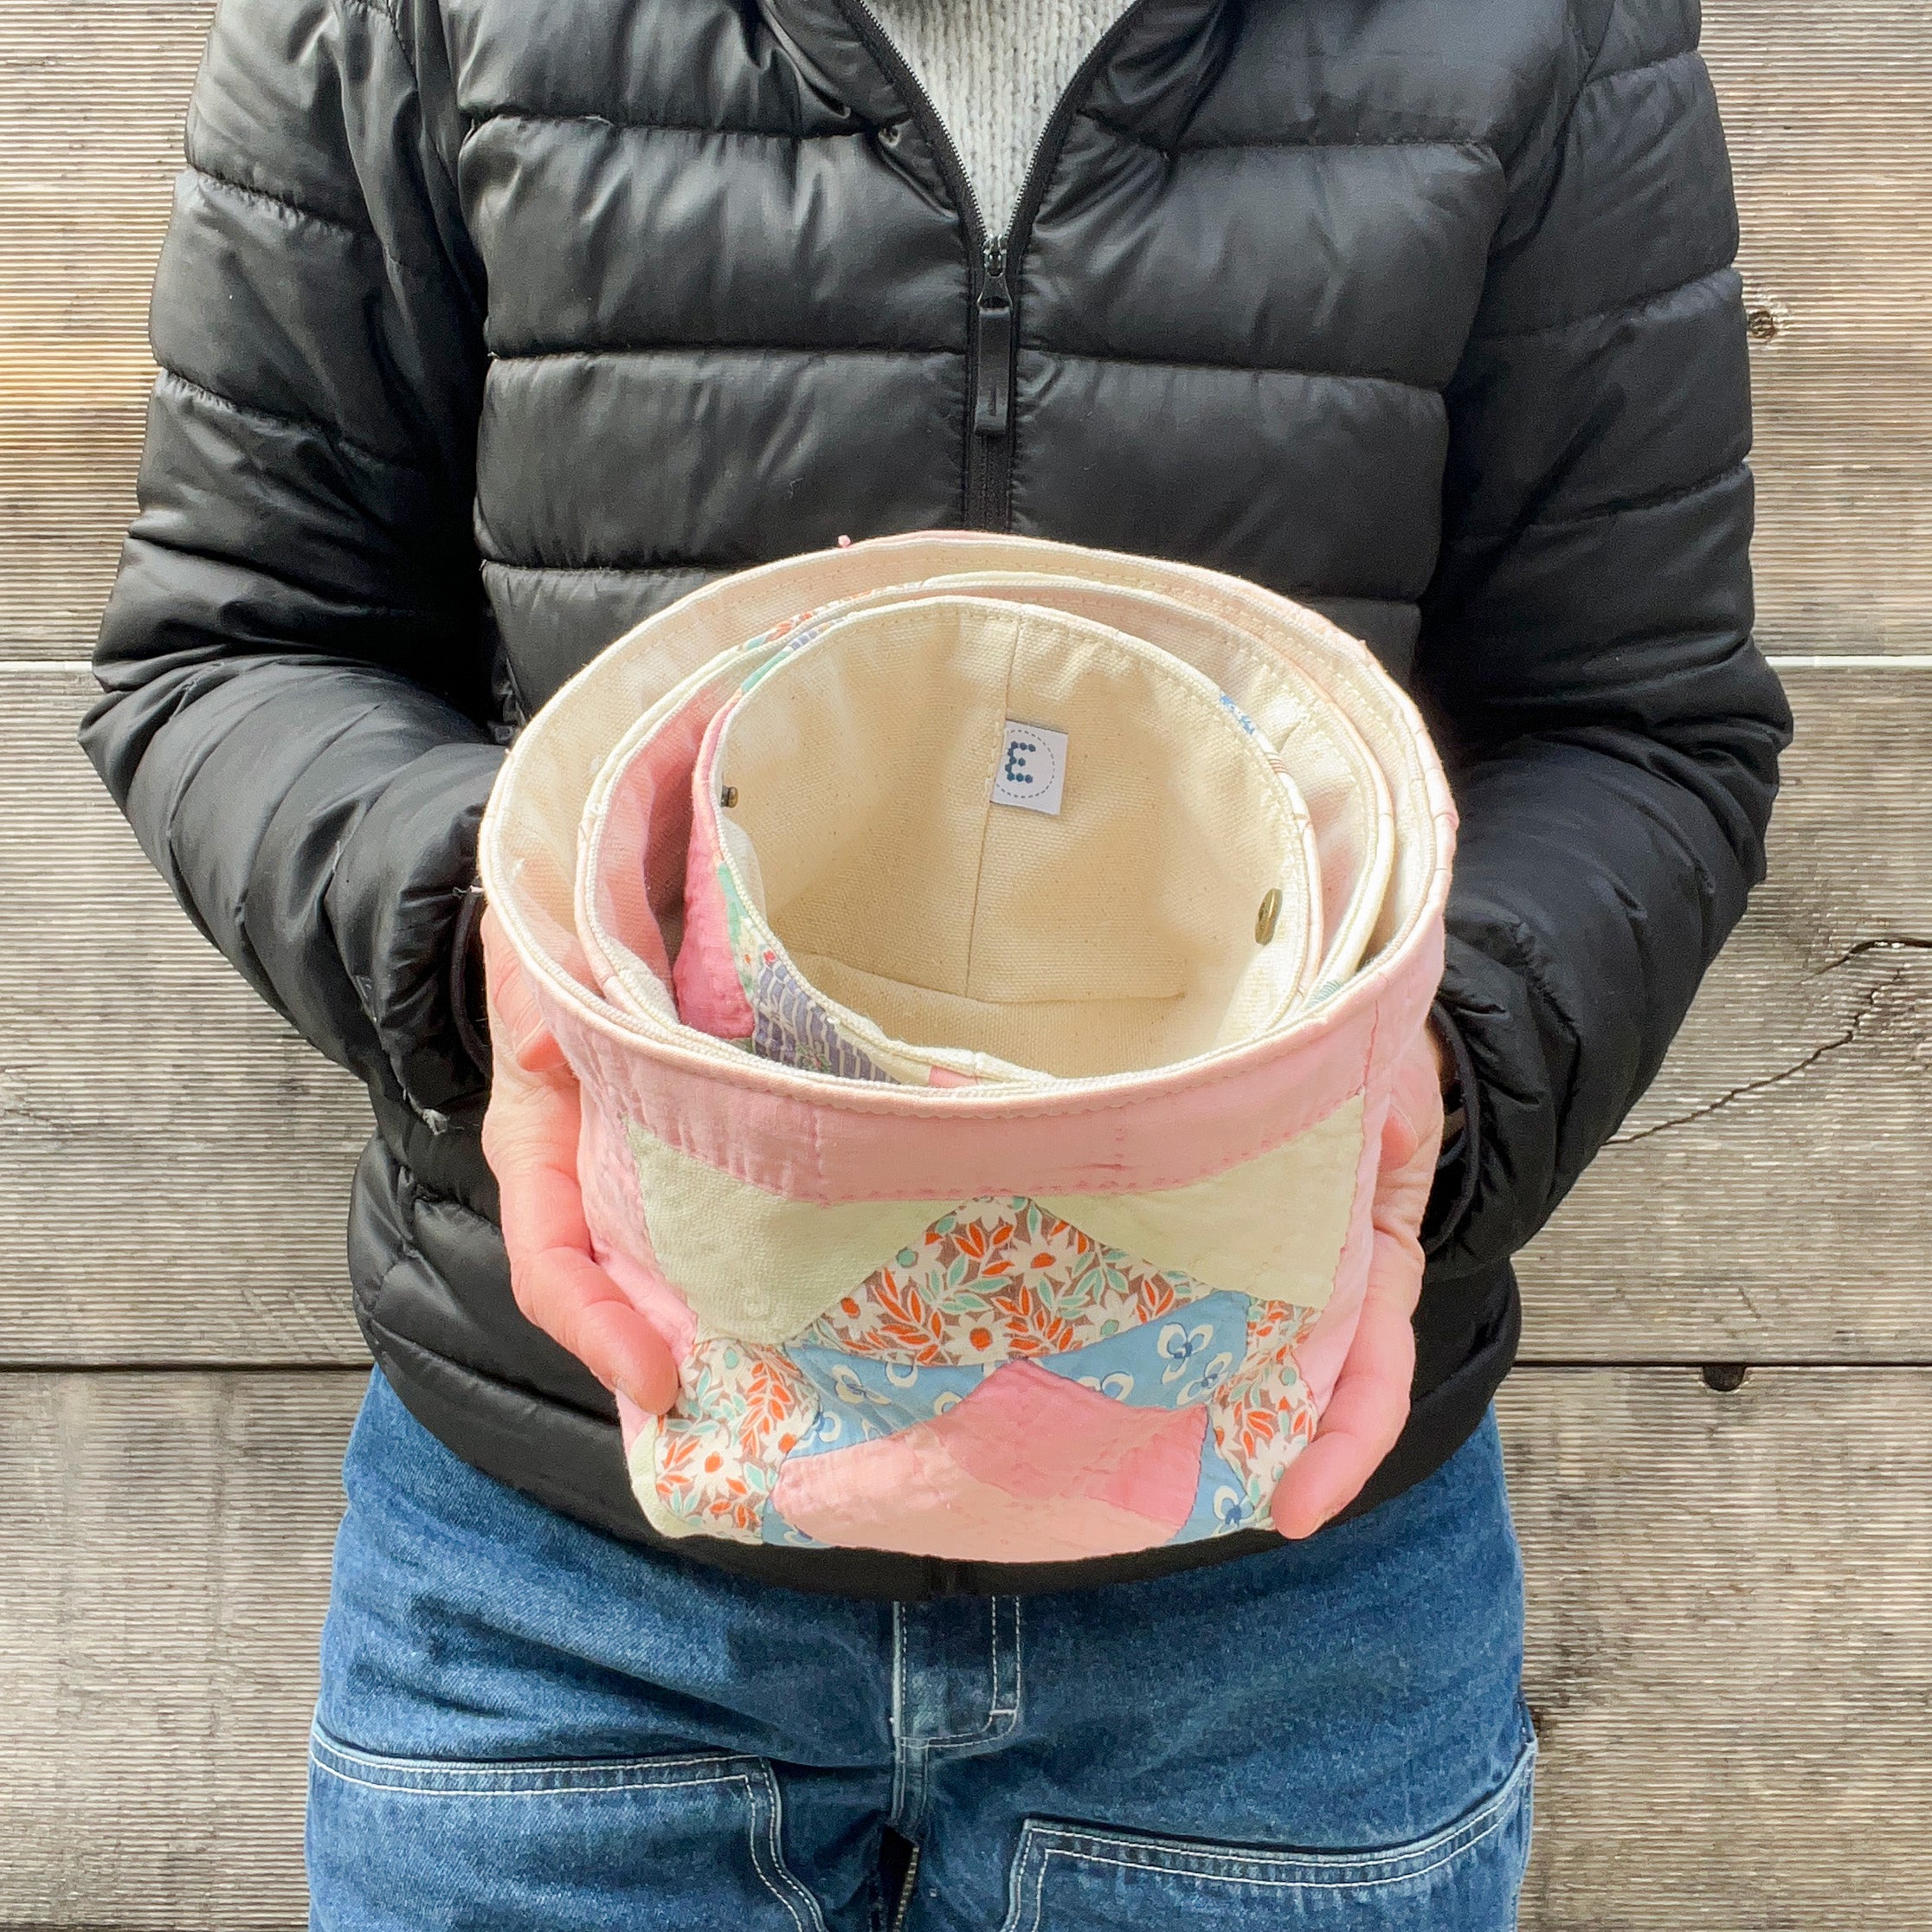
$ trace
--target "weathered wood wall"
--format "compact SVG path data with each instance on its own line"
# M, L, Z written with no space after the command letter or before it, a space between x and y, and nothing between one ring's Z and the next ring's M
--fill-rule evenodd
M1652 1092L1528 1260L1525 1362L1502 1403L1532 1594L1531 1687L1546 1742L1527 1922L1539 1932L1932 1927L1932 17L1910 0L1712 0L1704 35L1727 108L1743 214L1759 412L1761 634L1786 670L1800 723L1768 886ZM72 747L92 631L127 516L148 380L143 312L205 0L10 0L0 19L0 1929L298 1927L302 1739L337 1494L335 1465L361 1378L340 1262L344 1184L364 1124L353 1091L253 1001L173 910Z

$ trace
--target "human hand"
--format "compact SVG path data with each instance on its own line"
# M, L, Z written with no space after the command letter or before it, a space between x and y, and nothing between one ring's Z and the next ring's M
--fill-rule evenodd
M577 1170L582 1093L553 1034L541 1017L526 976L492 911L485 911L481 928L493 1067L492 1092L482 1130L483 1150L499 1182L501 1221L516 1303L525 1317L584 1363L605 1386L652 1414L667 1411L678 1392L677 1368L663 1338L594 1259Z
M1278 1533L1291 1539L1310 1536L1356 1497L1398 1439L1408 1413L1414 1360L1413 1317L1420 1295L1425 1263L1419 1234L1442 1143L1441 1046L1433 1027L1425 1026L1398 1066L1381 1147L1381 1160L1372 1211L1374 1235L1368 1283L1356 1330L1313 1439L1285 1472L1272 1501L1272 1516Z

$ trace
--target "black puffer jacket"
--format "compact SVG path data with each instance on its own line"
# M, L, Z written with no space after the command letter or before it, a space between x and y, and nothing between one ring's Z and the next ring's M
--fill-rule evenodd
M987 244L944 137L860 0L224 0L196 90L151 320L158 378L133 530L102 631L87 749L190 913L279 1012L370 1084L378 1128L357 1175L349 1258L370 1345L413 1411L478 1465L599 1525L643 1540L604 1391L516 1313L476 1131L485 1079L459 1023L472 840L506 737L592 652L711 574L854 535L967 522L1210 563L1293 594L1365 635L1425 703L1450 755L1464 825L1446 985L1474 1106L1462 1185L1448 1187L1420 1316L1415 1413L1369 1501L1426 1474L1473 1426L1511 1357L1518 1321L1509 1257L1542 1223L1646 1084L1756 876L1787 713L1750 635L1748 379L1728 166L1690 0L1140 0L1089 61L1051 127L1004 249ZM1050 1573L718 1545L699 1553L799 1585L907 1596L1101 1580L1265 1542L1257 1536Z

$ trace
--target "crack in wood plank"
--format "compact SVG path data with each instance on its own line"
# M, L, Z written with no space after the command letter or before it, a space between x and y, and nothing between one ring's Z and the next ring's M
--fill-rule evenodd
M1613 1134L1605 1148L1634 1148L1640 1140L1649 1140L1708 1118L1740 1101L1782 1085L1829 1058L1856 1045L1868 1021L1878 1010L1882 998L1906 979L1903 968L1879 983L1865 989L1845 1031L1786 1066L1780 1066L1774 1074L1765 1074L1755 1080L1748 1080L1684 1113L1638 1128L1628 1134ZM1861 950L1852 946L1852 956Z
M1898 950L1932 950L1932 937L1903 934L1884 934L1858 941L1815 969L1811 976L1813 979L1821 978L1856 959L1878 951Z

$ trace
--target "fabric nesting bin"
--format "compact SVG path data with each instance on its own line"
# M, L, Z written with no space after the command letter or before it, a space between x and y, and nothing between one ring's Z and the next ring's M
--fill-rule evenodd
M1368 1275L1373 1183L1394 1069L1424 1024L1439 976L1455 818L1442 770L1415 710L1362 646L1312 612L1241 581L1173 563L976 533L928 533L865 542L743 572L695 591L609 647L534 717L516 741L485 816L480 863L487 894L584 1093L579 1168L597 1257L665 1336L681 1367L679 1401L661 1420L620 1405L633 1487L660 1532L1019 1562L1079 1558L1264 1526L1276 1482L1315 1429L1353 1332Z

